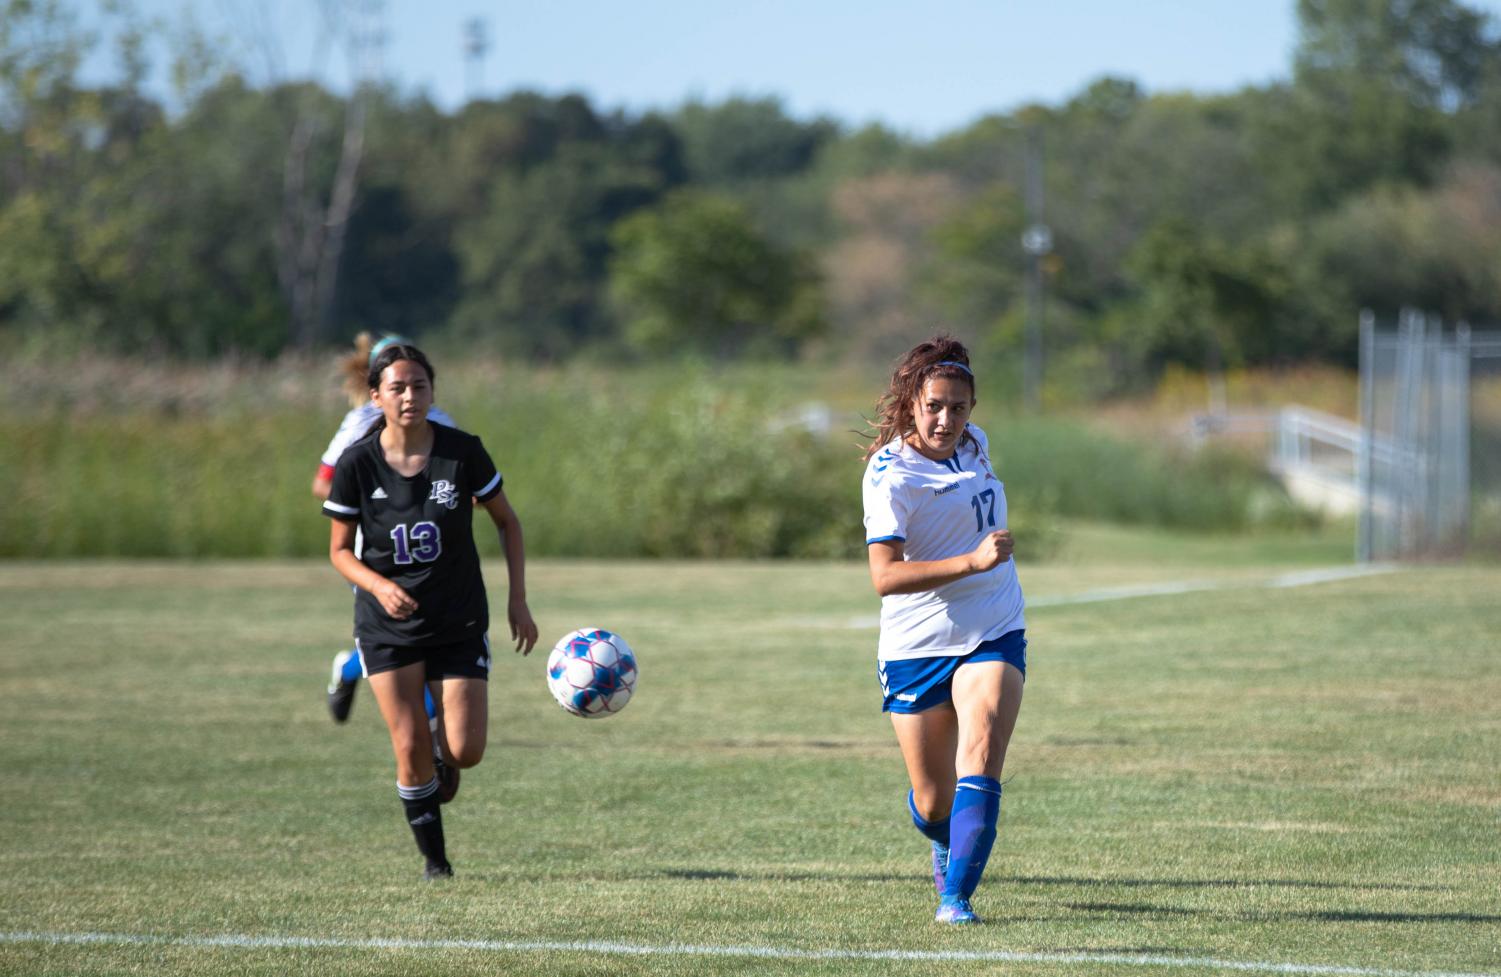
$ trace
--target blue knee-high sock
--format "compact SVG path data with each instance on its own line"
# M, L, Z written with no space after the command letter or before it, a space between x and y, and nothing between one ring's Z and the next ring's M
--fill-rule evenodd
M945 881L944 896L969 898L977 887L986 865L996 834L996 828L1001 804L1002 786L996 779L983 776L967 776L959 779L951 817L949 866Z
M951 819L947 816L941 820L924 820L917 810L913 792L909 790L907 801L912 821L917 830L931 840L947 846L949 844Z
M435 703L430 690L425 684L424 687L424 694L426 714L429 720L436 718L437 712Z

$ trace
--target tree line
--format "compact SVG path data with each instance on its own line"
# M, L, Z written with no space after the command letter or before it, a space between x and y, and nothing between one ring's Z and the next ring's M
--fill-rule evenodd
M1029 104L928 140L826 118L795 119L775 97L687 103L667 112L602 111L582 96L522 92L471 101L451 113L391 87L363 86L343 97L307 81L254 85L204 37L180 30L168 54L176 87L172 108L149 92L153 28L117 0L116 71L108 84L84 84L79 68L97 43L69 0L0 0L0 335L40 351L144 352L181 357L259 355L341 343L361 329L475 342L504 355L555 360L581 355L734 357L887 356L925 329L948 328L1012 357L1023 344L1027 162L1039 160L1051 246L1043 259L1049 368L1100 394L1138 383L1170 364L1217 367L1352 358L1358 309L1389 315L1409 304L1477 323L1501 318L1501 43L1488 17L1456 0L1298 0L1299 41L1286 79L1228 94L1146 93L1130 79L1102 77L1060 105Z

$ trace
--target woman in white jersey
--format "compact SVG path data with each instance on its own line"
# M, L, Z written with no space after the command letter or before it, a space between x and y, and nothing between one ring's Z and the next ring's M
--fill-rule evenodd
M351 405L321 457L319 467L311 486L312 493L321 502L328 500L336 464L347 447L364 436L382 415L380 409L373 404L367 385L367 374L376 357L388 346L409 343L403 336L387 335L375 342L367 331L355 337L354 349L341 363L343 387ZM359 680L363 673L363 663L358 648L347 648L336 654L327 691L327 704L334 722L343 723L348 719ZM427 420L450 427L458 426L440 407L432 406ZM429 694L426 704L430 722L436 725L436 705ZM445 792L452 796L447 777L456 777L458 773L445 771Z
M1002 791L1000 779L1006 751L1019 710L1025 674L1024 602L1014 567L1004 488L990 465L987 437L968 420L975 402L975 381L965 346L948 336L938 336L913 348L898 360L889 387L876 406L878 433L870 449L862 488L870 573L882 605L877 672L911 783L907 806L915 827L932 842L933 877L940 899L936 919L947 924L979 922L970 904L995 838Z

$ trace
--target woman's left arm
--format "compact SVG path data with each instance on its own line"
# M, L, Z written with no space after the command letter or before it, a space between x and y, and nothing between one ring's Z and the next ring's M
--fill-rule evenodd
M507 614L512 638L516 643L516 650L528 655L538 641L538 630L527 604L525 578L525 557L521 523L502 490L481 504L490 515L497 527L508 570L509 590Z

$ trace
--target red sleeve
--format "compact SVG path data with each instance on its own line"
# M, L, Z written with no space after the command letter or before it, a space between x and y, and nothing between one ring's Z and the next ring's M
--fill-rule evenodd
M317 479L328 481L332 480L335 470L334 466L326 464L320 463Z

